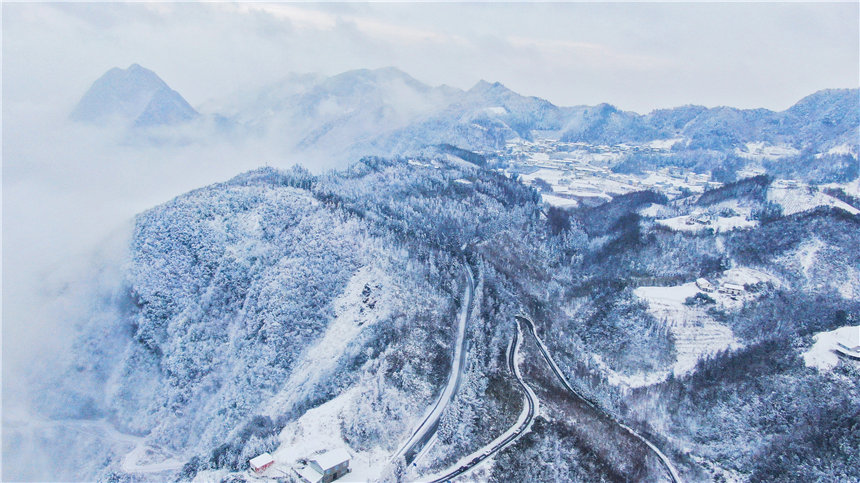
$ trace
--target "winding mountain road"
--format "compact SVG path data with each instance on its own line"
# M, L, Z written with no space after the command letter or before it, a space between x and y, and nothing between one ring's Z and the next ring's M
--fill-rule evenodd
M621 423L612 415L597 406L577 392L569 383L548 352L546 347L543 342L536 333L534 324L530 319L524 316L516 316L517 320L521 321L528 329L534 338L543 357L557 378L568 392L574 397L580 400L596 411L600 412L627 432L647 445L656 455L669 474L671 479L675 483L681 483L682 481L678 472L667 456L654 444L628 426Z
M468 264L464 262L463 267L467 281L463 304L459 316L459 323L454 347L453 362L446 387L440 395L435 404L419 426L395 454L393 462L404 456L407 464L411 464L422 449L435 434L442 414L453 398L459 388L465 365L466 350L464 350L466 325L471 314L475 285L474 278Z
M515 425L486 446L459 461L454 469L449 471L442 475L433 477L430 483L441 483L461 475L471 470L485 460L507 447L519 438L528 430L532 423L539 407L539 402L537 396L525 383L519 370L516 359L522 341L522 332L519 323L507 350L507 366L516 379L526 399L526 404Z

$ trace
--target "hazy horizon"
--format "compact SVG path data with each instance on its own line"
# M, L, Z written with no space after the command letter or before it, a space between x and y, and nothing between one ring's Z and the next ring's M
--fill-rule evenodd
M4 104L59 104L70 108L96 78L110 68L137 63L154 71L195 106L277 81L292 72L331 75L359 68L397 67L424 83L468 89L480 80L499 82L519 93L543 98L560 106L591 105L605 102L638 113L690 104L783 110L809 93L828 88L854 88L860 82L858 7L857 2L832 4L642 4L261 4L3 4Z

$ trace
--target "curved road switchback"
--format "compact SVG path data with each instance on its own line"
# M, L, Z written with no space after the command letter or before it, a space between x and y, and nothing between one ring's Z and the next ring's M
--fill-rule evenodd
M475 282L469 265L464 261L463 267L467 282L459 317L459 322L454 347L452 368L445 388L430 411L418 427L394 455L392 462L404 456L407 464L411 464L416 458L422 449L435 434L442 414L450 403L459 388L464 370L466 353L464 349L466 324L471 315Z
M682 481L679 474L667 456L661 451L651 442L628 426L621 423L612 415L599 407L580 394L571 386L549 354L543 342L536 333L533 322L528 318L524 316L516 316L517 320L521 321L528 329L534 338L544 359L557 378L568 392L574 397L587 404L588 406L601 413L627 432L644 443L653 451L669 474L671 480L675 483L681 483Z
M526 406L518 419L518 423L484 448L477 451L468 457L466 462L458 462L457 467L429 481L429 483L441 483L461 475L471 470L482 462L504 449L522 436L531 425L536 414L539 403L537 396L524 382L516 361L516 356L519 352L522 340L522 333L519 324L507 349L507 366L516 379L526 399Z

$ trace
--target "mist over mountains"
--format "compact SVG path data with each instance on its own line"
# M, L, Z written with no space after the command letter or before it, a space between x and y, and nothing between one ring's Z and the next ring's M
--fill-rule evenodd
M638 165L694 167L699 172L709 172L718 165L732 171L724 176L731 178L762 150L775 149L787 163L779 170L818 182L836 181L857 172L843 156L857 158L857 131L859 127L860 93L857 89L823 90L805 97L784 112L724 107L685 106L640 114L623 111L611 105L559 107L543 99L519 95L499 83L480 82L467 91L446 86L430 87L394 67L356 70L329 77L296 74L253 92L238 93L227 99L207 102L206 123L183 99L152 72L135 64L125 70L113 69L95 82L70 116L76 121L97 122L114 115L128 120L137 128L179 124L197 120L207 126L195 135L201 140L226 134L239 139L263 139L285 151L312 159L335 159L341 167L362 156L390 156L436 152L440 143L483 154L501 151L508 142L546 137L573 143L640 146L658 142L671 142L671 152L655 160L636 155L626 163L626 170Z
M860 479L855 448L860 447L860 368L850 336L860 344L860 199L858 192L860 89L826 90L812 94L785 111L686 106L638 114L609 105L561 107L484 80L467 90L428 86L396 68L288 76L283 81L193 108L152 71L136 65L108 71L92 85L69 116L75 130L123 133L115 147L105 135L103 150L155 162L167 152L171 163L196 155L194 169L206 169L208 147L262 166L189 191L139 213L110 249L96 248L86 268L52 282L41 314L63 328L66 347L34 365L27 381L29 414L4 415L3 478L82 481L297 481L313 455L341 448L351 457L348 481L851 481ZM248 468L250 458L269 452L275 465L258 475ZM253 142L272 147L267 158L248 160Z
M198 117L198 113L190 106L180 94L173 90L155 73L135 63L126 69L113 68L94 82L71 113L70 118L74 121L97 124L106 124L112 122L129 123L136 127L177 124L190 121Z

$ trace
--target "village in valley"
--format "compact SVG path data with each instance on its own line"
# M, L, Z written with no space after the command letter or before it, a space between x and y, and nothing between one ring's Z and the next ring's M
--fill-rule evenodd
M668 167L643 175L616 173L610 168L626 156L634 154L666 154L680 139L655 141L639 146L625 144L609 145L594 145L582 142L564 142L549 138L531 141L517 139L509 142L503 151L495 153L505 167L501 170L509 175L518 175L522 181L535 187L541 191L543 200L548 204L560 207L593 206L611 200L614 196L650 189L663 193L672 198L705 191L722 185L707 174L700 174L682 168Z

